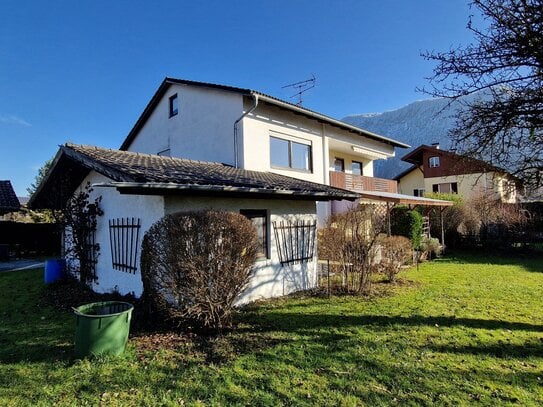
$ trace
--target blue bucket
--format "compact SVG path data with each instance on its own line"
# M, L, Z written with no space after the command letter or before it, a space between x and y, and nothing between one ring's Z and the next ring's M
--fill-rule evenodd
M49 284L59 280L63 278L64 276L65 260L61 259L52 259L50 260L46 260L45 265L44 280L45 284Z

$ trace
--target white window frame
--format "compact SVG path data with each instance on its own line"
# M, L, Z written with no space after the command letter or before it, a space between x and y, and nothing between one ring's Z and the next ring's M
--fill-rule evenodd
M430 158L429 156L428 162L429 168L435 168L440 167L440 157L438 156L431 156Z

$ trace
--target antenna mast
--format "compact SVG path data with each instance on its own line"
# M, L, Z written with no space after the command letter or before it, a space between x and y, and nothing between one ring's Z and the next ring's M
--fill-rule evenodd
M316 79L313 73L312 78L287 85L283 86L282 89L287 88L293 88L298 91L289 98L297 98L297 102L295 104L298 106L302 106L302 94L310 89L315 88Z

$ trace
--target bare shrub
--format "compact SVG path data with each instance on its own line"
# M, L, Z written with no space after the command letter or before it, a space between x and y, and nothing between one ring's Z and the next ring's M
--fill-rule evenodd
M504 203L490 194L482 194L470 198L466 203L465 217L463 226L466 234L473 235L477 235L483 245L500 246L509 246L514 243L522 240L522 237L526 230L528 222L528 218L526 213L519 204Z
M234 303L247 284L259 249L257 241L256 231L252 223L242 215L236 213L213 211L203 211L188 213L179 213L166 216L154 224L144 236L141 260L142 277L144 290L143 299L152 312L171 321L187 321L206 329L221 329L231 326Z
M323 259L329 259L337 264L341 275L342 285L348 292L365 293L371 291L371 277L376 268L377 244L377 238L384 229L386 218L385 214L375 205L362 205L361 207L339 214L332 215L329 220L326 228L319 233L319 256Z
M381 255L380 270L387 277L388 281L393 282L396 280L397 275L401 270L404 265L408 263L412 256L413 250L411 241L407 238L403 236L387 236L380 238Z

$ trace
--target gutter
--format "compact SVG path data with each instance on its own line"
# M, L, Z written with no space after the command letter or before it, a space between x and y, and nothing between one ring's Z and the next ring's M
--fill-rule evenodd
M251 92L251 96L253 97L254 103L252 107L247 111L240 116L234 123L234 164L235 168L239 168L238 149L238 123L246 116L252 112L257 108L259 100L259 96L256 94Z
M214 192L237 193L260 194L297 197L309 197L315 200L322 200L326 201L333 200L356 200L361 196L357 193L345 190L338 189L338 194L333 194L324 191L314 192L298 191L283 189L270 189L254 187L245 187L195 184L184 184L153 182L98 182L92 184L92 187L103 187L116 188L119 192L124 189L142 190L175 191L208 192L212 193Z

